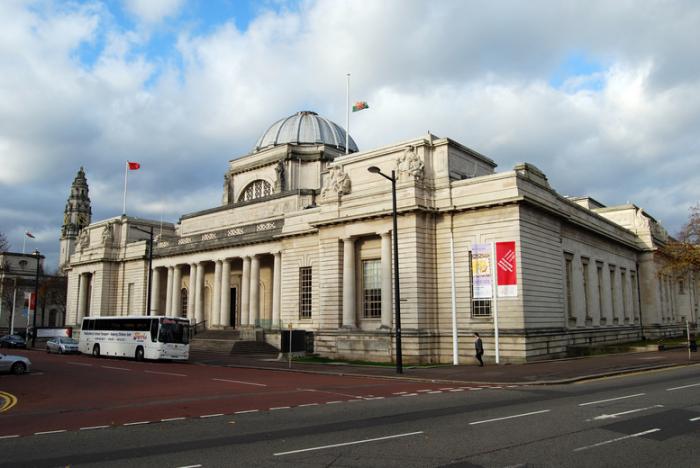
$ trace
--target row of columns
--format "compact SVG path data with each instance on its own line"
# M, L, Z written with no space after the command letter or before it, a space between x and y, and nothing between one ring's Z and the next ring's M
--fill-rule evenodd
M242 326L257 324L260 316L260 255L242 257L241 305L240 322ZM214 277L209 326L236 326L230 323L231 298L230 293L231 263L233 259L215 259L214 264ZM190 268L187 309L189 318L197 323L204 322L204 284L205 262L195 262L188 264ZM182 313L181 300L182 264L167 267L165 314L178 316ZM281 300L281 253L277 251L274 255L273 279L272 324L276 325L280 323ZM151 315L161 315L159 298L161 289L160 276L157 272L159 266L153 271Z
M357 327L356 302L356 287L357 281L355 251L355 238L349 237L343 239L343 293L342 316L342 327L352 329ZM391 328L393 306L392 295L392 260L391 231L380 233L381 237L381 276L382 280L381 295L381 328Z

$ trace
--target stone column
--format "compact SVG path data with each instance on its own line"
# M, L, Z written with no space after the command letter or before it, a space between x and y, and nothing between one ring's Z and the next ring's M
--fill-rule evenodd
M249 299L250 315L249 320L250 324L255 326L260 317L259 312L259 284L260 262L259 257L256 255L251 258L250 279L250 294Z
M172 302L173 288L174 270L172 266L167 267L166 274L167 274L166 285L166 302L165 309L163 315L172 315Z
M151 308L150 315L159 315L160 289L160 280L159 269L154 266L152 274L152 280L151 303Z
M250 274L250 269L251 259L247 256L243 258L241 287L241 325L249 325L249 310Z
M343 300L342 327L347 328L356 328L356 323L355 316L356 312L355 303L355 288L356 284L355 263L355 252L354 239L350 238L346 238L342 240L344 244L343 267Z
M172 302L172 315L177 317L181 316L182 311L181 302L181 290L182 274L181 265L176 265L174 268L174 272Z
M221 293L222 260L216 260L215 262L214 285L211 310L210 317L210 322L212 326L220 326Z
M390 329L392 322L392 261L391 257L392 253L391 232L385 232L381 234L381 279L382 283L381 296L382 305L381 306L381 328Z
M88 274L83 273L79 275L78 309L77 312L77 323L79 326L82 322L82 320L86 315L87 302L88 284Z
M204 320L203 311L203 304L204 280L204 264L200 262L197 266L196 288L195 291L195 315L196 323L200 323Z
M281 252L274 252L274 259L273 282L273 293L272 316L272 324L271 328L275 329L279 328L281 312Z
M194 262L189 265L190 269L188 287L188 295L187 316L192 322L195 317L195 304L196 282L197 266Z
M225 258L222 263L221 288L220 326L227 327L231 326L230 319L230 311L231 303L230 305L231 293L230 283L231 267L231 261Z

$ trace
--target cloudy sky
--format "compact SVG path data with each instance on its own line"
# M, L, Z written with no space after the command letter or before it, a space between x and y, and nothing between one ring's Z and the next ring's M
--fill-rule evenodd
M6 234L14 251L22 251L24 231L30 230L37 238L27 242L27 251L39 248L56 265L64 206L77 170L83 165L89 182L94 221L121 214L125 160L139 161L143 168L130 174L127 212L131 215L176 222L182 214L219 205L226 162L247 153L270 123L301 110L311 110L345 125L345 73L352 73L351 99L368 101L370 109L354 115L350 131L362 151L431 133L450 137L494 159L502 172L525 160L545 171L553 187L563 195L589 195L608 205L632 202L646 209L674 234L686 219L688 207L700 200L700 3L695 1L488 1L348 0L302 1L186 0L33 1L1 0L0 13L0 231Z

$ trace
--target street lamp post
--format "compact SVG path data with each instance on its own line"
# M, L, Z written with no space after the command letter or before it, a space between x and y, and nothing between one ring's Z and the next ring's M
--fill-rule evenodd
M394 282L395 292L394 296L395 316L396 342L396 373L403 374L401 335L400 308L400 294L399 271L398 248L397 211L396 180L395 171L391 170L391 176L384 174L377 166L370 166L367 170L371 173L378 174L392 182L392 209L393 231L393 253L394 275Z
M34 254L36 257L36 267L35 282L34 301L34 305L32 325L32 347L35 347L36 335L36 318L38 306L38 290L39 282L40 260L41 256L39 251L35 249Z
M144 233L149 234L148 249L148 266L147 289L147 297L146 314L144 315L150 316L151 298L152 293L151 289L152 279L152 269L153 247L153 227L151 226L149 230L142 229L136 226L131 226L131 228Z

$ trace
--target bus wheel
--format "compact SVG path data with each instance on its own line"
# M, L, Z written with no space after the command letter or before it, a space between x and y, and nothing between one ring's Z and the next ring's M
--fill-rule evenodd
M144 359L144 351L142 347L139 347L136 349L135 356L136 361L143 361Z
M92 353L93 357L99 357L100 355L100 348L99 344L95 344L93 348Z

